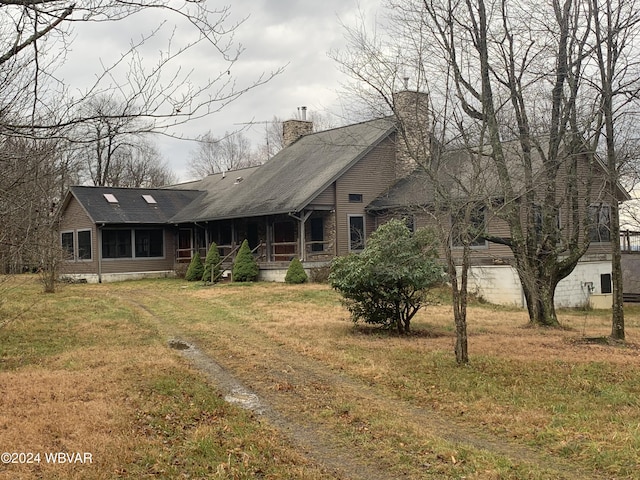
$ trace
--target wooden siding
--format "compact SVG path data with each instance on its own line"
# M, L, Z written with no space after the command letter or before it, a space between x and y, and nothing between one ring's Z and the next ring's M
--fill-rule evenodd
M77 200L72 196L60 219L60 232L74 232L74 243L77 250L77 231L91 230L91 238L92 260L76 260L64 262L61 269L61 274L98 274L100 269L98 257L100 250L99 246L100 234L96 226ZM145 272L173 270L175 259L175 249L176 235L173 227L159 226L147 226L137 225L136 228L163 228L164 234L164 254L163 258L111 259L103 259L101 263L101 272L105 274L112 273ZM121 228L130 229L134 226L124 225Z
M393 183L395 172L395 145L390 137L376 147L345 173L335 184L335 196L336 234L337 255L344 255L349 253L349 232L348 219L349 215L363 215L365 219L365 225L367 238L376 226L375 217L365 214L365 207ZM349 194L362 194L362 203L354 203L349 201Z
M329 206L334 207L335 205L336 187L334 182L320 194L310 203L309 207L311 210L315 206Z
M60 218L59 235L59 239L62 232L74 232L74 245L77 250L77 231L91 230L91 260L71 260L63 262L61 269L61 274L97 274L98 270L98 244L96 232L96 226L77 200L72 196L67 206Z

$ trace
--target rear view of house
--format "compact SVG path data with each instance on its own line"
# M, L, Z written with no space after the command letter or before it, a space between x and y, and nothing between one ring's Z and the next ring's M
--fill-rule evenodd
M433 186L429 186L417 162L428 164L431 151L423 127L429 124L426 93L404 91L394 96L403 127L393 115L312 134L312 124L303 119L284 122L285 148L261 166L215 174L199 180L161 189L135 189L100 187L72 187L61 208L60 240L69 257L64 267L65 274L100 282L126 278L172 275L177 265L189 262L197 251L202 257L215 241L226 266L230 265L241 243L246 239L260 266L260 280L282 280L291 259L298 257L307 269L326 264L335 257L362 250L371 232L390 218L404 218L412 229L433 223L433 215L426 214L433 197ZM563 305L580 305L593 294L605 294L611 271L607 209L597 197L592 202L598 213L590 249L574 273L559 283L557 300ZM475 288L490 302L524 306L522 291L509 248L478 237L478 244L473 247ZM481 209L473 219L492 237L504 236L509 229L502 220L489 217L489 209ZM442 222L455 224L456 211L439 213ZM458 168L465 175L464 157L460 157ZM619 201L629 197L621 190ZM593 192L603 191L597 184Z

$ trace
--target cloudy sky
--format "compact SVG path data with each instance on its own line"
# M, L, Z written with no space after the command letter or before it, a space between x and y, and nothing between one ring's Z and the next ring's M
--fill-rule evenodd
M241 84L250 82L262 73L285 67L284 72L266 84L242 96L219 113L179 128L173 133L192 137L210 130L214 136L222 136L225 132L240 128L242 123L257 122L245 132L255 143L264 138L264 124L257 123L270 120L275 116L284 119L292 117L300 106L307 106L309 110L324 114L330 112L338 116L342 114L339 98L340 83L346 81L329 55L329 51L343 49L345 41L342 24L353 25L362 11L372 23L381 10L382 0L235 0L231 4L232 20L246 19L235 32L235 41L244 47L244 51L234 68L233 77ZM108 64L134 40L160 21L151 13L116 25L81 25L76 28L75 35L64 72L71 79L73 85L89 84L102 64ZM156 140L164 157L182 180L187 180L187 161L195 145L191 142L161 138ZM182 57L180 62L185 71L193 68L195 79L219 68L215 58L209 58L195 51ZM150 58L156 55L158 51L151 45L147 47ZM179 40L182 29L187 27L179 25L176 31ZM209 0L208 4L212 9L218 0ZM221 0L220 5L227 3Z

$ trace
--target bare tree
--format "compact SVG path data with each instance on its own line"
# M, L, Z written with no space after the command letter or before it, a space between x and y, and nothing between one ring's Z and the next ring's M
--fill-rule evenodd
M144 165L127 161L138 155L140 142L135 140L152 133L180 137L179 127L187 122L216 113L246 92L266 82L282 70L265 73L253 79L239 80L234 74L243 49L233 38L244 19L233 20L229 6L217 8L206 2L186 2L179 5L167 0L152 3L103 0L81 4L52 0L34 2L25 0L0 0L0 143L5 144L21 139L29 142L29 148L16 147L4 152L0 203L4 220L15 219L15 224L0 231L1 241L13 252L5 257L15 264L6 267L16 271L18 263L30 264L30 260L22 259L28 244L35 242L31 234L36 224L22 222L31 207L49 202L49 192L56 191L56 202L61 198L61 189L49 190L49 182L42 175L19 195L14 185L27 185L32 172L58 165L64 148L75 152L90 145L93 159L91 177L95 185L105 185L109 180L112 163L119 154L126 167L140 169ZM129 28L138 15L159 20L147 30L130 31L131 39L123 51L115 53L113 62L104 59L89 85L72 85L72 80L59 75L60 68L72 53L73 42L82 42L82 32L77 39L73 30L76 25L128 22ZM183 68L183 60L190 51L208 60L202 63L203 69ZM166 176L166 165L157 164L146 174L148 183L151 177ZM32 155L47 149L52 142L56 143L56 155ZM79 157L64 154L66 164ZM65 175L73 175L76 166L65 171ZM32 165L37 158L43 164ZM70 182L68 176L61 184Z
M617 199L617 186L620 182L621 175L628 167L626 160L623 130L620 126L630 114L629 104L637 101L640 90L640 53L635 48L635 44L640 36L640 15L638 2L634 0L591 0L591 6L593 13L593 46L599 77L596 82L600 95L600 130L603 134L608 177L607 188L607 202L611 208L612 267L613 299L611 339L625 340L623 297L623 279L621 262L620 231L620 215ZM600 140L600 136L595 136L596 142Z
M197 177L202 177L210 174L223 172L257 165L261 163L255 157L251 149L250 143L246 137L242 132L231 133L227 133L220 139L215 138L210 131L198 138L198 145L196 150L192 152L189 162L189 173Z
M402 78L411 76L419 88L430 92L432 104L445 111L447 103L464 111L464 116L449 120L456 111L434 117L432 127L443 129L444 122L456 127L448 130L464 139L469 156L484 163L485 207L508 225L509 234L501 237L485 235L485 239L510 247L523 289L531 322L540 325L558 325L553 298L558 282L570 274L589 247L590 232L595 227L590 205L604 202L603 193L593 187L595 175L602 175L592 140L599 130L600 94L593 76L594 53L592 36L593 12L588 3L571 0L554 0L547 4L506 2L452 2L436 0L389 1L392 13L389 18L390 38L367 36L364 29L351 31L352 44L359 47L338 59L346 70L361 83L355 86L361 99L375 99L367 105L378 105L381 113L395 111L391 92L403 89ZM415 149L414 158L429 169L430 144L424 139L423 153Z
M139 143L127 146L119 151L115 157L115 161L111 166L107 181L108 185L117 187L150 188L163 186L177 183L177 177L171 170L154 145L140 138Z

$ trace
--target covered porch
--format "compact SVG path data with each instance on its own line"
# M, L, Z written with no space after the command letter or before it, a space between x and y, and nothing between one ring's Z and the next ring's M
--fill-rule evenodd
M290 261L294 258L298 258L305 263L326 263L336 256L335 233L335 216L332 210L308 210L295 214L286 214L210 221L179 226L176 233L176 263L189 263L197 251L204 260L210 244L216 242L224 268L230 268L242 243L246 239L261 269L274 269L287 268Z

